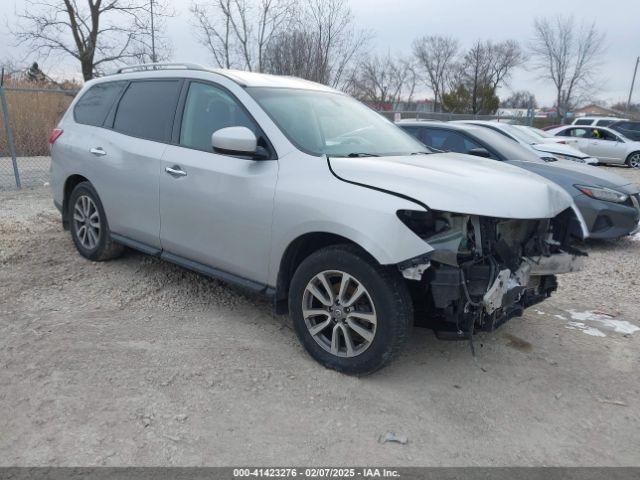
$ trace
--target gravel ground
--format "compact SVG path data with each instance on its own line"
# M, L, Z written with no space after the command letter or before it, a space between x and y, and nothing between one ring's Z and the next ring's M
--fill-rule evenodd
M275 316L266 302L250 298L218 282L132 251L112 263L92 263L79 257L61 224L46 187L0 192L0 412L0 465L305 465L370 464L401 465L637 465L640 448L640 355L640 315L637 298L640 237L586 245L590 254L583 272L562 276L558 294L491 334L479 334L475 360L466 343L437 341L429 330L416 329L406 351L393 365L372 376L358 380L318 367L299 346L287 317ZM408 444L379 443L379 437L390 431L407 437ZM640 182L640 173L620 168L615 170Z

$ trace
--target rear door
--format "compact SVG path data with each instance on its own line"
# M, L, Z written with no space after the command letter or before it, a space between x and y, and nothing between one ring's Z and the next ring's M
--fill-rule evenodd
M593 149L593 145L590 140L591 140L591 127L572 127L561 132L558 136L566 137L570 137L576 141L576 147L587 155L594 156Z
M271 245L271 226L278 165L273 151L257 124L236 98L223 87L209 82L191 81L183 93L179 108L181 115L177 120L173 138L174 144L168 147L164 153L160 184L161 243L165 254L173 255L247 279L263 284L267 282L269 257ZM272 160L257 160L214 153L211 144L211 134L219 129L232 126L243 126L252 130L259 139L259 144L272 152Z
M170 138L172 125L182 81L175 79L146 79L129 82L119 101L110 114L107 123L108 129L104 129L101 140L94 145L96 160L101 166L99 181L101 187L98 191L104 204L111 230L115 233L155 248L160 248L159 177L161 159Z

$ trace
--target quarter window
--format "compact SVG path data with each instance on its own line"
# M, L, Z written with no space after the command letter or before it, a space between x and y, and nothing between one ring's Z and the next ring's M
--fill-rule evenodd
M74 118L76 122L83 124L94 126L102 126L114 102L119 95L127 82L109 82L107 83L100 83L89 88L87 91L77 103L74 108Z
M131 83L124 94L119 104L114 121L114 130L129 135L156 141L168 141L178 98L180 82L176 80L154 80L152 81L136 81Z
M214 132L223 128L235 126L243 126L249 128L259 137L260 135L257 127L245 111L231 95L222 89L209 84L193 82L190 86L186 100L181 124L180 139L180 145L187 147L205 151L212 151L211 137Z

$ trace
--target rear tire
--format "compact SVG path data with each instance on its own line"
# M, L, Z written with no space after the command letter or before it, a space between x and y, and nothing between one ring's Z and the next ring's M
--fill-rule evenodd
M640 168L640 152L632 152L627 158L626 163L629 167L634 168Z
M79 253L84 257L93 261L106 261L117 257L122 254L124 247L112 240L105 213L98 195L90 182L81 182L73 190L68 201L68 220L73 241Z
M300 264L293 276L289 293L289 309L297 335L305 348L314 359L326 367L351 375L363 375L370 374L390 363L402 349L407 341L413 318L412 302L406 283L397 269L381 266L358 248L350 245L340 245L325 248L313 253Z

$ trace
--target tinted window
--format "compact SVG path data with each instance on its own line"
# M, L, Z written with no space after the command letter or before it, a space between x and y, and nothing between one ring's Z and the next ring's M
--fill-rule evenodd
M192 83L189 88L182 119L180 137L180 145L206 151L212 151L211 134L222 128L237 126L249 127L258 137L260 134L257 127L244 110L232 96L224 90L208 84Z
M590 125L592 122L592 120L586 119L579 119L574 122L575 125Z
M425 145L430 147L434 146L432 144L431 137L427 128L422 127L410 126L401 126L401 128Z
M611 125L611 128L622 131L639 131L640 133L640 122L619 122L614 125Z
M482 146L475 142L465 135L458 132L436 129L430 129L429 133L432 139L432 146L440 150L453 152L466 153L475 148L483 148Z
M95 85L87 90L87 91L77 103L74 109L74 117L76 122L89 125L98 126L102 126L111 108L113 103L127 82L110 82Z
M137 81L130 84L119 103L114 123L114 129L128 135L159 141L165 141L169 139L179 91L179 82L175 80L163 80L161 81Z
M596 123L596 125L601 126L608 126L615 122L617 120L598 120Z

